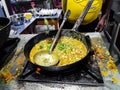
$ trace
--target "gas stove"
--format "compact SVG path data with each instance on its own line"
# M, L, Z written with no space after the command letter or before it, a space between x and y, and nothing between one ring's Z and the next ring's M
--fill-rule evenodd
M40 82L51 83L66 84L82 85L95 86L103 86L104 84L103 79L101 74L96 60L92 60L94 59L90 57L89 61L88 59L88 64L87 64L82 68L78 66L76 66L78 67L72 70L67 70L66 72L60 73L56 73L48 72L44 70L40 70L39 72L37 71L41 68L37 67L30 62L28 60L26 63L24 66L24 67L23 71L22 71L20 76L19 76L18 80L24 82L22 81L29 82Z
M8 39L0 49L0 71L2 68L3 67L10 61L14 54L16 50L17 44L19 43L20 39L18 38L8 38Z

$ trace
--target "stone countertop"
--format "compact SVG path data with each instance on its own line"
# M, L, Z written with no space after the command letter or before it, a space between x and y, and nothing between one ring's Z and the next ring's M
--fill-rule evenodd
M101 73L103 77L104 82L104 86L100 86L94 87L96 86L89 87L91 86L85 86L64 84L46 83L35 83L23 82L19 82L18 83L17 78L20 74L20 73L24 66L24 64L26 60L22 50L23 50L24 46L29 39L36 35L37 34L25 34L10 36L11 37L19 37L21 39L18 45L16 52L14 56L6 66L4 66L0 72L0 90L48 90L46 89L51 90L119 90L120 86L120 76L116 66L113 59L110 55L106 47L105 48L105 43L104 43L102 38L100 34L100 33L95 32L93 33L86 33L86 35L89 35L91 39L92 44L92 48L95 52L95 54L94 59L95 57L97 61L100 68Z

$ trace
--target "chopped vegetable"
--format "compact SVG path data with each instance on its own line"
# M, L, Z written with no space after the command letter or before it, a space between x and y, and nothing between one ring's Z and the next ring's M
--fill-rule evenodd
M39 49L42 49L43 47L44 46L39 46Z
M65 43L62 42L58 45L58 49L61 50L66 49L67 45L66 47Z

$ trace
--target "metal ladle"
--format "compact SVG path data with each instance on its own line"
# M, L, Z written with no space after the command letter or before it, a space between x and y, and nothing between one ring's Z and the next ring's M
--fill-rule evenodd
M56 45L58 41L61 34L62 28L67 19L70 14L70 10L67 10L63 18L62 24L60 26L60 28L59 28L57 33L51 46L50 51L44 51L46 50L42 51L41 51L35 54L34 57L34 61L35 63L40 65L43 66L51 66L56 65L59 61L58 56L57 55L52 53L52 52Z
M51 47L49 52L47 51L43 52L39 52L36 54L34 60L35 58L35 63L40 65L43 66L51 66L56 65L59 61L58 57L57 56L57 55L52 53L53 50L56 45L56 44L59 39L62 29L62 28L64 24L67 19L68 15L70 14L70 10L67 10L69 11L65 11L67 12L65 13L63 21L56 35ZM78 29L78 28L81 24L86 15L92 4L94 0L89 0L89 1L86 6L84 10L83 11L83 12L78 19L75 24L72 30L70 31L74 31L73 32Z

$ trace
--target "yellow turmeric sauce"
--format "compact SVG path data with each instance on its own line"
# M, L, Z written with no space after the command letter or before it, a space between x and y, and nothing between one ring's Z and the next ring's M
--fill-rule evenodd
M57 65L57 66L61 66L71 64L75 62L80 60L85 57L87 53L87 49L83 42L79 40L72 38L73 37L62 36L59 40L54 50L53 49L53 53L57 54L58 57L60 61L59 62ZM48 38L48 39L43 40L36 44L32 49L30 53L30 59L33 64L34 62L34 58L33 58L36 53L41 51L44 50L50 50L51 45L53 41L53 40L52 38Z

